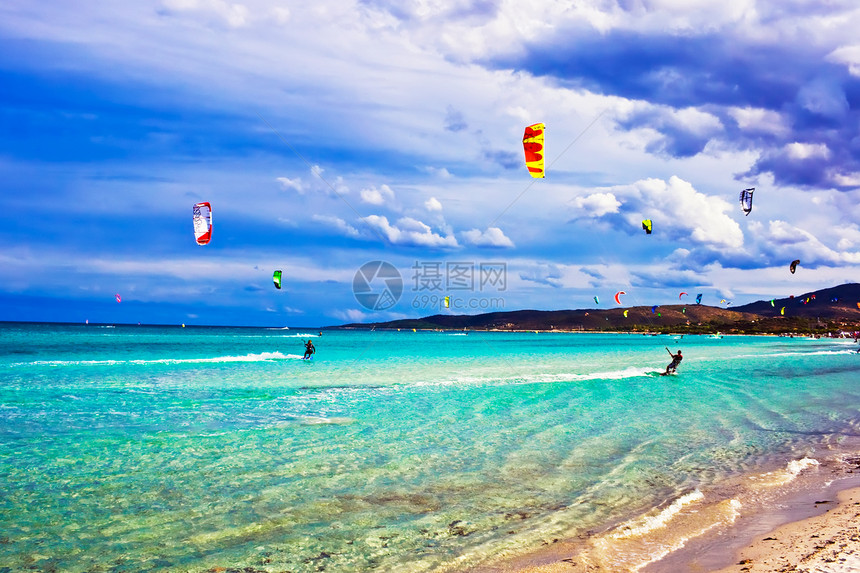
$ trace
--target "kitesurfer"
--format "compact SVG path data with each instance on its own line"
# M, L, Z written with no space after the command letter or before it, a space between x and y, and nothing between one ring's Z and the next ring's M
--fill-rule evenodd
M668 375L670 372L673 373L675 372L677 367L683 359L680 348L677 354L672 354L670 350L666 347L667 352L672 356L672 361L666 368L664 375Z
M306 344L305 345L305 355L304 353L303 359L309 359L315 352L315 348L311 340L308 340Z

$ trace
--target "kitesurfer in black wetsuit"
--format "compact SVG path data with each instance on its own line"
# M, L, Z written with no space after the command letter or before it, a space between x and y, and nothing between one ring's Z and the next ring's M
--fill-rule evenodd
M312 356L311 355L315 353L315 348L311 340L308 340L306 344L306 348L305 353L303 357L303 359L308 359Z
M670 372L674 373L677 367L683 359L682 354L680 349L677 354L672 354L670 350L666 348L667 352L672 356L672 361L666 368L664 375L668 375Z

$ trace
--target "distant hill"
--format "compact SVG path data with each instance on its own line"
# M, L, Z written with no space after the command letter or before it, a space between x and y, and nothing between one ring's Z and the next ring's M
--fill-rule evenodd
M525 310L487 313L475 315L435 315L417 319L407 319L375 323L357 323L344 325L338 328L355 329L505 330L616 331L634 331L695 333L706 332L816 332L860 329L860 284L850 283L839 286L808 293L791 298L775 299L773 305L768 301L760 301L730 309L696 304L659 306L653 313L651 307L630 307L626 318L623 314L625 308L564 310L551 311ZM779 314L785 306L785 315Z
M737 311L747 313L753 313L768 317L780 316L780 310L785 307L785 316L797 316L835 320L858 320L860 316L860 308L856 307L860 299L860 283L848 283L839 286L802 294L791 298L783 298L775 299L772 305L770 301L760 301L733 308Z

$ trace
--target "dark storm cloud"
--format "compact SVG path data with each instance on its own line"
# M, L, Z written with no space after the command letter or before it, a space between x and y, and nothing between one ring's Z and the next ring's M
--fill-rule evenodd
M761 154L750 169L738 177L752 177L770 172L778 183L814 187L855 188L842 177L860 171L860 78L851 75L845 65L828 56L838 47L775 40L770 44L752 40L732 31L699 35L652 34L623 30L605 32L579 28L567 29L543 41L527 44L519 55L501 57L489 62L495 68L523 69L563 85L652 104L651 109L641 109L616 119L619 127L625 130L647 127L660 132L660 137L648 145L647 152L683 158L701 153L712 139L720 142L723 147L758 150ZM782 130L756 125L741 125L732 117L732 109L768 110L781 118ZM691 108L719 118L721 125L705 128L687 125L675 112ZM795 143L827 146L828 153L801 159L786 148Z

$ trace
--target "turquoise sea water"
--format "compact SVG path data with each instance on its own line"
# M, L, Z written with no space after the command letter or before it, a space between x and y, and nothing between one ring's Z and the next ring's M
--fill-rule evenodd
M274 571L444 571L480 566L492 557L530 551L555 538L566 538L616 522L740 475L784 466L788 462L835 448L860 433L860 357L852 340L762 337L647 336L622 334L383 332L254 329L0 324L0 571L204 571L219 567ZM653 376L670 361L664 347L685 352L678 377ZM318 350L312 362L299 360L310 334Z

